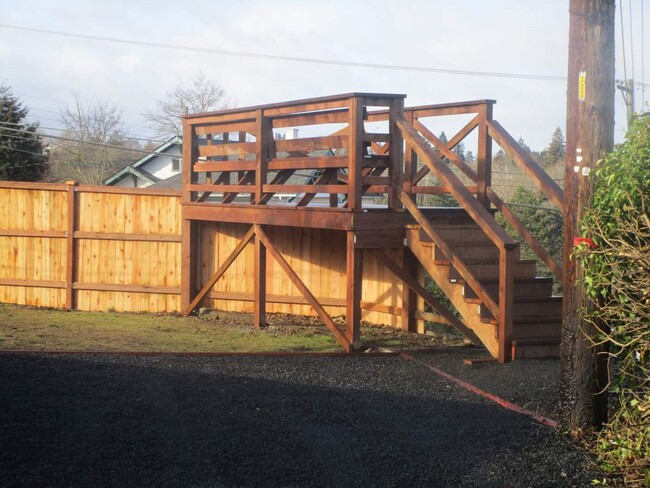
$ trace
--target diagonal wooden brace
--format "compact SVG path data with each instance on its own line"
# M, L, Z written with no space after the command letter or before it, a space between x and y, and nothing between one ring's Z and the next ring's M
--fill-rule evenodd
M256 236L263 244L290 279L317 313L326 326L333 334L337 340L344 348L348 352L352 352L352 344L340 330L329 315L291 267L281 254L275 247L261 227L256 225L254 231Z
M421 297L453 326L455 327L463 334L475 343L480 344L480 340L469 327L467 327L463 321L457 317L443 305L440 301L417 282L417 280L408 274L381 249L375 250L368 250L378 261L384 265L394 274L404 282L404 284L410 288Z
M225 273L243 250L254 235L254 229L252 225L251 227L236 247L230 254L219 268L210 278L189 305L183 312L183 316L188 316L196 307L208 292Z

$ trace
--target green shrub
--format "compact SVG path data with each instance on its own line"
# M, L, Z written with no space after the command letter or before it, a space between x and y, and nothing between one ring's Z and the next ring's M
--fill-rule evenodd
M613 414L609 423L600 434L598 448L599 459L606 470L621 475L627 484L638 486L650 486L650 116L644 115L636 118L627 135L626 140L598 164L593 181L593 201L582 222L584 235L592 238L595 244L594 248L583 245L575 252L585 268L584 285L594 305L584 312L584 318L598 327L602 334L601 340L610 342L611 391L616 395Z

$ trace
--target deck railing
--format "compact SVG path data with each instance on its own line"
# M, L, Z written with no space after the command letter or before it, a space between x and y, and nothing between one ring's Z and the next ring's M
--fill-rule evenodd
M398 206L402 172L402 144L394 119L403 112L403 95L385 95L354 93L343 95L187 116L184 122L184 143L183 188L183 204L206 203L229 204L237 201L255 205L270 205L278 194L293 195L292 205L299 207L313 204L317 195L331 208L362 209L362 195L370 193L386 195L390 207ZM370 107L386 107L388 124L384 132L366 132L364 125ZM300 137L282 138L282 129L300 129ZM333 125L339 127L332 132Z

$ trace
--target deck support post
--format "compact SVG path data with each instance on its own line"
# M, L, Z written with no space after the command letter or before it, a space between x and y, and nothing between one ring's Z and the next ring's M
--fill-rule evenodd
M414 290L406 284L403 284L402 295L402 329L409 332L418 332L418 324L415 318L415 312L418 298ZM403 270L418 281L418 265L417 260L409 248L405 246L403 249Z
M516 248L506 247L500 248L499 271L499 317L498 324L499 362L504 363L512 360L513 309L514 305L514 252Z
M181 257L181 310L188 310L197 292L197 262L198 250L197 246L198 222L187 219L183 219L182 224Z
M266 323L266 248L257 234L256 234L254 248L254 303L253 326L257 328L264 327ZM254 224L255 231L262 230L261 226Z
M360 345L361 297L362 299L362 263L363 257L362 250L355 247L356 241L355 233L349 230L346 234L346 278L347 282L346 293L346 336L353 349L359 349Z

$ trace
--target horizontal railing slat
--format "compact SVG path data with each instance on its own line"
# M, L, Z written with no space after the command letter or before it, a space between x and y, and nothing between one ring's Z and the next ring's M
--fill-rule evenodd
M248 154L254 154L255 152L256 146L254 142L236 142L238 143L216 144L198 146L198 153L200 157L221 156L238 156L241 158Z
M282 140L278 140L274 141L275 147L277 152L306 151L327 150L347 147L349 138L346 136L325 136L323 137L315 137L298 139Z
M346 168L348 163L348 156L333 156L331 157L305 157L283 158L278 158L270 159L268 163L268 169L271 170L300 169L317 169L340 168Z

